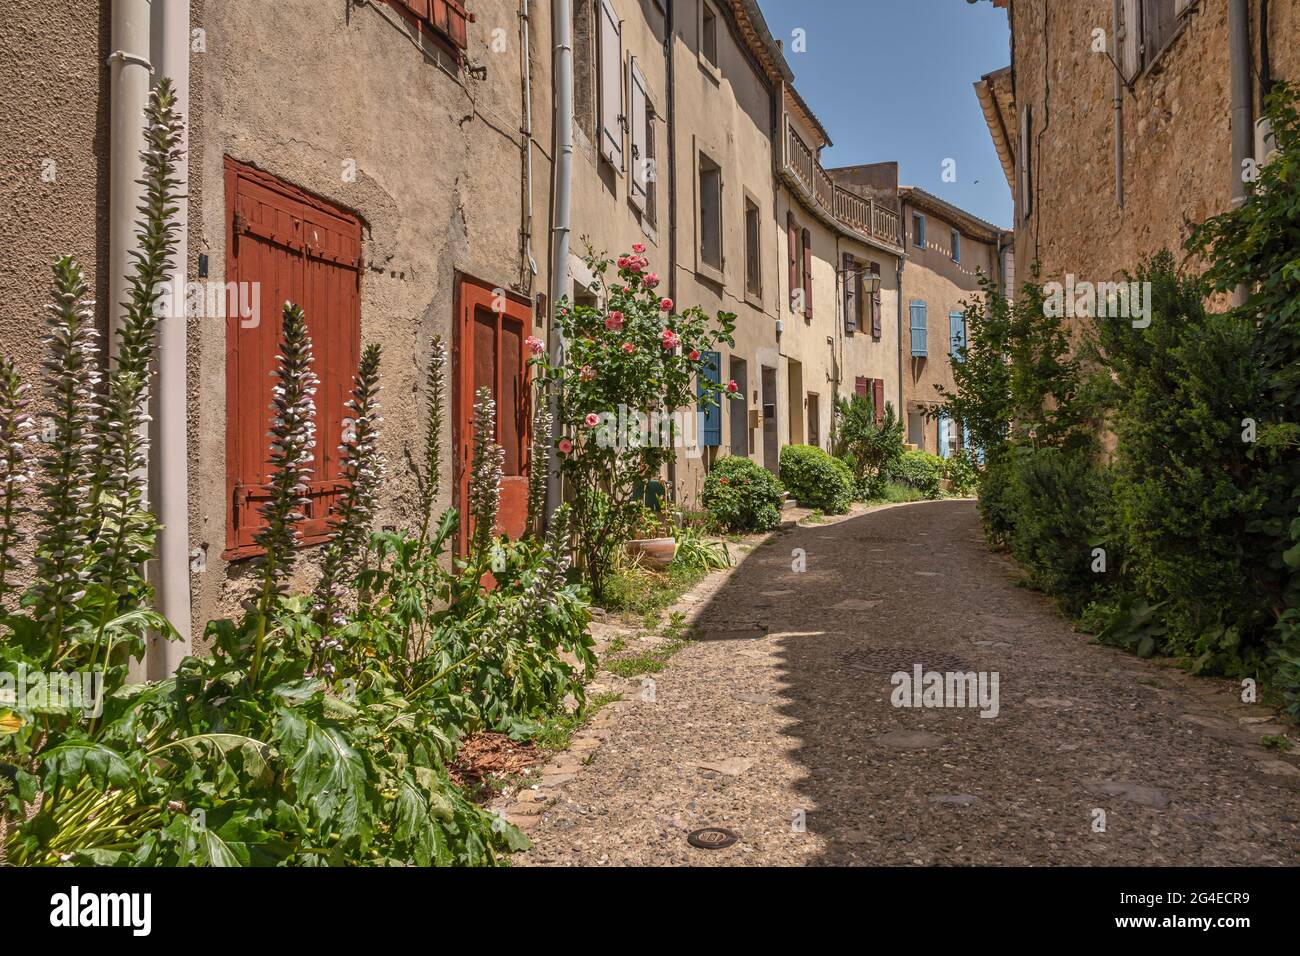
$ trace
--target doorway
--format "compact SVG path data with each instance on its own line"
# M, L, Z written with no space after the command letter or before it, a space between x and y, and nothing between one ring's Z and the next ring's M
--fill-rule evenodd
M761 388L763 447L764 467L772 473L777 474L779 470L779 443L777 409L777 368L761 366Z
M727 407L729 418L729 434L730 454L734 456L747 457L749 453L749 402L747 372L747 362L732 355L729 361L729 376L737 385L736 399L722 399Z

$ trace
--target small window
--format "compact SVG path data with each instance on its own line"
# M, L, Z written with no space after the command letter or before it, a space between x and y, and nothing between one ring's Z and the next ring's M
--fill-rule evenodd
M952 249L951 256L954 262L961 263L961 235L959 230L953 229L951 232L951 237Z
M390 0L391 5L397 9L407 20L416 23L422 35L441 43L449 45L456 51L463 52L467 46L467 23L470 16L458 0Z
M722 180L720 167L701 152L699 159L699 245L700 259L703 264L721 272L723 263L722 242Z
M746 196L745 204L746 268L746 292L756 296L761 294L761 263L760 242L761 228L759 206Z
M702 6L701 32L700 39L700 53L709 64L716 68L718 64L718 16L706 1Z
M913 229L914 245L919 248L926 248L926 237L925 230L926 224L924 215L917 213L913 215Z

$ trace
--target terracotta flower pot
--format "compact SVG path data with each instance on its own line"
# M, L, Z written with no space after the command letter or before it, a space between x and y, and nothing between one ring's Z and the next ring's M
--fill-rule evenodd
M666 568L672 561L676 553L677 543L671 536L661 538L637 539L627 542L626 547L629 554L634 556L641 555L649 567L660 569Z

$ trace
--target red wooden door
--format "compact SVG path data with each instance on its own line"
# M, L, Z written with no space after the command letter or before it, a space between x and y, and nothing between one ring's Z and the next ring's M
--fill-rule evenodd
M497 531L516 539L522 536L526 528L528 479L527 474L530 409L525 342L532 319L531 305L528 300L464 275L459 284L455 349L455 430L458 502L462 517L461 551L473 530L467 510L473 446L473 407L477 390L485 385L491 389L497 405L495 441L504 448L502 492Z
M306 520L298 526L305 544L317 543L328 538L328 518L342 485L339 457L345 407L360 351L360 312L361 228L359 219L268 174L227 158L225 168L227 211L227 295L227 546L223 555L229 560L259 553L253 537L263 524L260 509L267 497L271 390L281 334L283 304L289 300L302 306L313 342L315 371L320 380L316 395L316 440L314 469L307 493ZM256 323L238 314L239 285L259 303Z

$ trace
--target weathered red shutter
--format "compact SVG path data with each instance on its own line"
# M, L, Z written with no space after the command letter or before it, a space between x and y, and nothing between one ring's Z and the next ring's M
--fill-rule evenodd
M302 306L313 342L315 367L320 383L315 397L317 434L314 467L306 496L305 521L298 526L305 543L316 543L328 537L328 515L343 484L338 457L345 407L360 351L360 307L361 233L359 219L267 174L227 158L225 171L228 218L226 281L260 304L256 321L238 313L239 292L232 294L227 306L227 347L226 440L228 509L226 559L257 554L253 536L262 524L260 509L266 500L272 377L279 349L282 305L290 300Z
M864 377L859 376L855 378L855 391L856 395L864 399L869 398L870 380Z
M793 213L787 213L787 219L789 274L789 288L790 306L792 310L796 301L795 292L798 282L798 230Z
M805 300L805 317L810 320L813 318L813 255L810 231L805 228L802 233L803 241L804 288Z
M875 415L876 423L880 424L884 418L885 396L885 382L881 379L873 379L873 400L875 408Z

